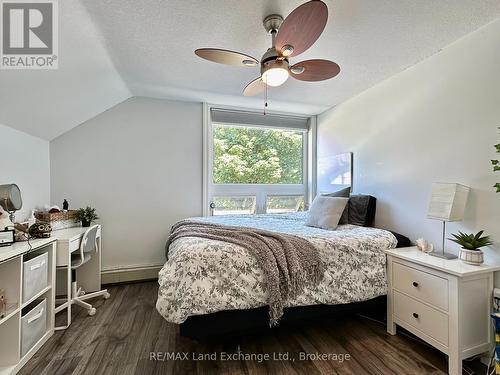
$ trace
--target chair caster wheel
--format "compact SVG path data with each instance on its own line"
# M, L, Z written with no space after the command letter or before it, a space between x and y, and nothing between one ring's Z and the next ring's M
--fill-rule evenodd
M86 294L87 293L83 290L81 291L80 291L79 295L82 296Z
M103 295L104 299L106 299L106 300L110 298L110 293L108 292Z
M88 310L88 315L90 316L94 316L96 313L96 309L94 308L92 308Z

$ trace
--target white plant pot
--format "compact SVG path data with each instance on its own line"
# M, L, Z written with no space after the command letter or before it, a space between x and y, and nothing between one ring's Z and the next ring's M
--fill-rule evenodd
M484 256L482 251L480 250L476 250L460 249L459 258L465 263L473 265L479 265L483 263L484 261Z

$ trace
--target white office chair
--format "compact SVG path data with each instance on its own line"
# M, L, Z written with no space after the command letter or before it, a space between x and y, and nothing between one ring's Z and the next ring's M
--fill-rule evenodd
M99 226L96 225L89 228L84 234L81 241L79 251L71 255L71 275L72 279L71 288L72 292L71 299L71 304L76 304L88 310L88 314L91 316L95 315L96 309L90 304L83 301L85 300L99 296L103 296L107 300L110 296L109 292L105 289L87 294L80 288L77 288L76 271L77 269L89 261L93 255L97 255L97 243L96 239Z

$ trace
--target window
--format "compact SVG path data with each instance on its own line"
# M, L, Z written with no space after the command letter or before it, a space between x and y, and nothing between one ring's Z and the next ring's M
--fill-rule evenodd
M268 196L266 202L266 213L288 213L293 212L304 211L305 207L304 203L304 196L287 196L280 195L276 196Z
M212 214L215 215L244 214L256 214L256 196L243 196L241 197L213 197L213 207Z
M213 215L269 213L287 213L305 210L308 193L308 168L309 118L302 118L260 114L256 113L217 109L211 109L206 131L206 164L205 183L206 213Z
M303 161L304 139L303 133L291 130L259 128L254 127L228 126L213 124L213 184L303 184Z

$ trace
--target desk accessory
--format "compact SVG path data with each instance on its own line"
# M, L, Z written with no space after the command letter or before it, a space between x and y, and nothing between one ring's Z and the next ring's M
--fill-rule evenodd
M2 206L0 206L0 230L13 228L11 227L14 226L14 225L10 219L9 217L9 213L4 210Z
M45 211L39 211L35 212L35 215L37 222L45 222L50 224L53 230L57 230L69 228L74 227L79 225L75 222L76 218L76 210L70 210L66 211L50 213Z
M50 224L45 222L38 222L29 227L28 231L30 236L36 238L50 238L52 230L52 228Z
M15 242L29 241L29 235L28 230L30 226L29 223L25 222L26 223L16 223L14 228L15 230Z
M36 210L31 210L31 212L30 216L27 220L26 222L27 222L28 227L36 223L36 219L35 214Z
M431 219L441 220L443 222L442 245L441 252L432 252L430 255L446 259L454 259L458 257L445 251L446 222L460 221L464 219L465 208L470 188L461 184L453 183L432 183L432 194L429 206L427 217Z
M5 230L0 230L0 247L8 246L12 245L15 241L15 231L12 229L3 229Z
M75 219L82 222L82 227L90 227L90 224L95 221L99 219L99 217L96 212L96 209L89 206L85 207L87 208L81 208L76 211L76 217Z
M2 206L4 210L8 212L10 216L9 217L12 223L16 222L15 221L15 217L14 213L22 208L22 202L21 193L19 187L15 184L6 184L4 185L0 185L0 206Z

